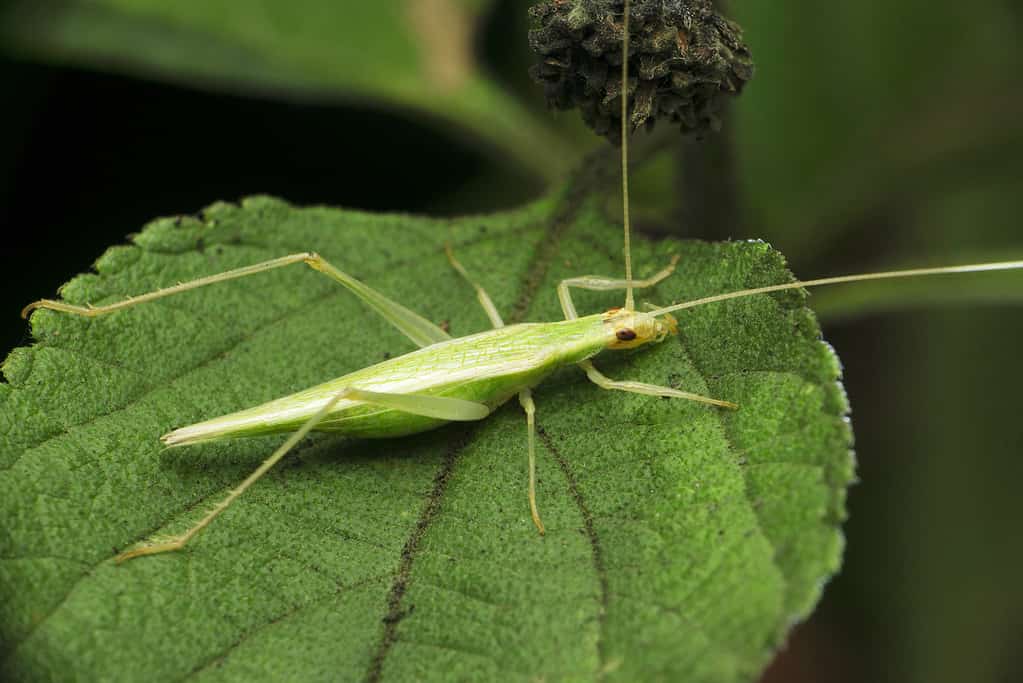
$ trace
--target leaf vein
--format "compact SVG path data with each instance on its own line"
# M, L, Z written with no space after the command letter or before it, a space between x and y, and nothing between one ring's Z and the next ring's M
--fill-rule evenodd
M598 660L597 675L598 680L607 668L608 659L606 649L606 622L609 600L609 577L601 541L596 529L593 516L586 502L573 471L568 461L560 451L547 431L538 422L536 428L542 442L555 458L567 482L569 493L579 510L584 521L584 530L590 546L592 561L597 578L599 594L599 603L597 625L597 636L595 646Z
M416 525L406 542L388 600L388 612L384 618L384 627L365 679L366 683L380 683L384 661L391 651L397 637L397 626L405 615L402 609L402 600L407 589L413 563L418 553L421 541L439 510L450 478L457 464L459 455L470 443L476 430L468 427L462 438L452 445L434 480L434 487L427 499ZM520 322L526 314L544 277L551 267L557 247L568 230L585 198L584 188L587 184L584 179L569 189L569 198L561 205L553 218L553 227L534 252L531 264L523 281L520 295L508 317L508 324ZM600 165L596 163L593 167L599 170ZM596 177L591 170L589 178Z

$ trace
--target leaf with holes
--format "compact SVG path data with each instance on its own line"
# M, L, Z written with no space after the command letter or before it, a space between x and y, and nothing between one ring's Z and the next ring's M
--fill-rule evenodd
M685 311L679 336L655 347L597 358L608 376L667 384L739 402L734 414L692 403L602 391L569 367L538 388L540 501L549 534L537 536L526 505L526 431L522 411L512 402L486 420L396 440L361 441L321 435L309 439L182 552L114 565L116 552L160 530L178 528L254 468L282 438L252 439L163 451L156 437L174 427L256 404L412 349L408 342L343 289L299 266L174 297L89 321L40 310L31 319L36 344L9 355L0 387L0 573L3 674L9 680L507 680L623 680L749 681L758 675L793 623L807 616L840 561L845 491L854 474L838 366L800 292L747 298ZM67 301L95 303L309 248L460 335L486 328L486 317L442 253L445 240L487 287L509 322L558 319L555 282L570 275L620 272L620 230L603 216L582 179L572 190L510 213L449 221L294 207L268 197L212 206L197 219L159 220L97 261L97 273L76 277L62 291ZM634 251L640 274L660 269L674 253L681 256L679 272L648 293L658 303L791 279L781 256L762 243L650 242L638 239ZM579 310L595 311L620 303L619 296L582 292Z

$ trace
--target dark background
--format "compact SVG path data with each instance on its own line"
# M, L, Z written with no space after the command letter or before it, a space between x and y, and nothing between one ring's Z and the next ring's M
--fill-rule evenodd
M883 267L1023 257L1019 218L1023 195L1023 92L1019 87L1023 12L1014 2L991 0L870 0L835 5L804 0L731 2L757 58L758 76L733 109L723 133L700 143L681 143L667 182L671 220L643 221L644 187L635 191L640 228L704 238L765 238L786 254L802 278ZM850 492L847 559L810 621L798 627L765 681L1023 681L1023 589L1023 537L1020 533L1023 429L1017 394L1023 383L1021 297L1008 294L924 309L873 302L874 313L824 316L825 334L844 360L862 481ZM527 170L496 162L468 133L415 112L359 100L341 104L219 92L165 79L151 80L12 48L0 59L4 128L0 157L0 223L4 239L0 272L0 352L32 341L18 310L89 267L103 251L157 216L194 212L215 201L266 192L298 203L439 214L494 210L540 195L546 184ZM476 34L476 54L494 78L541 110L539 92L527 83L523 2L496 2Z

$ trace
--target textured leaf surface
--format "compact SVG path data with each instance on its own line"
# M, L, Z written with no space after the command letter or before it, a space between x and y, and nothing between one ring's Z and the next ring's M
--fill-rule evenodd
M281 439L273 437L162 452L157 437L171 428L267 400L405 351L410 344L342 289L300 266L172 298L90 321L39 311L31 319L36 345L14 351L2 367L8 384L0 384L0 572L3 675L18 680L623 680L747 681L756 677L793 622L806 616L840 561L845 489L854 475L838 366L800 292L744 299L684 312L680 335L655 348L597 359L609 376L669 384L739 402L735 414L682 402L601 391L570 367L538 389L540 501L549 534L536 535L526 505L525 420L514 401L480 424L454 426L411 438L370 442L318 435L247 493L184 552L113 565L115 552L160 530L176 531L251 470ZM76 277L62 291L68 301L97 303L298 250L311 249L460 335L487 325L471 291L447 266L442 247L449 239L510 321L557 319L556 281L571 274L620 272L619 232L578 189L515 212L446 222L299 207L264 197L210 207L199 219L159 220L97 261L97 273ZM640 272L652 272L676 252L682 256L679 273L648 294L659 303L788 280L782 257L763 243L638 243L635 252ZM620 297L582 293L580 311L620 304Z
M380 0L338 3L327 0L265 0L242 3L225 0L179 0L170 4L161 0L30 0L12 2L0 10L0 33L6 50L45 59L90 65L243 92L276 92L299 98L331 101L343 98L414 109L463 126L495 150L546 178L558 178L572 154L546 123L482 72L472 51L476 24L490 0Z

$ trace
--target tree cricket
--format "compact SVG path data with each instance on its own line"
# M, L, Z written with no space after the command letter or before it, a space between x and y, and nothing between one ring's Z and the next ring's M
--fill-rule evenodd
M40 300L24 308L23 317L40 308L89 317L104 315L161 298L295 264L304 264L339 283L421 348L268 403L173 430L160 438L166 446L177 447L239 437L291 432L290 437L187 531L174 537L156 540L118 554L117 561L181 549L312 431L332 432L359 438L385 438L414 434L455 422L482 420L516 396L525 413L528 474L528 503L532 519L540 535L545 532L536 498L535 406L531 390L562 366L577 365L593 383L604 389L701 402L713 411L742 409L732 402L663 386L608 378L595 367L592 359L603 351L630 349L660 343L679 331L673 312L728 300L789 290L869 280L1023 268L1023 260L840 276L739 290L643 311L635 306L634 290L651 287L673 274L677 258L649 278L634 280L631 261L628 187L629 83L629 1L625 2L622 23L621 149L625 278L585 275L563 280L556 289L565 320L506 325L489 295L448 249L447 256L453 269L473 288L492 325L490 330L455 338L427 319L360 282L310 250L193 280L103 306L78 306L54 300ZM624 306L589 315L578 314L570 290L625 291Z

